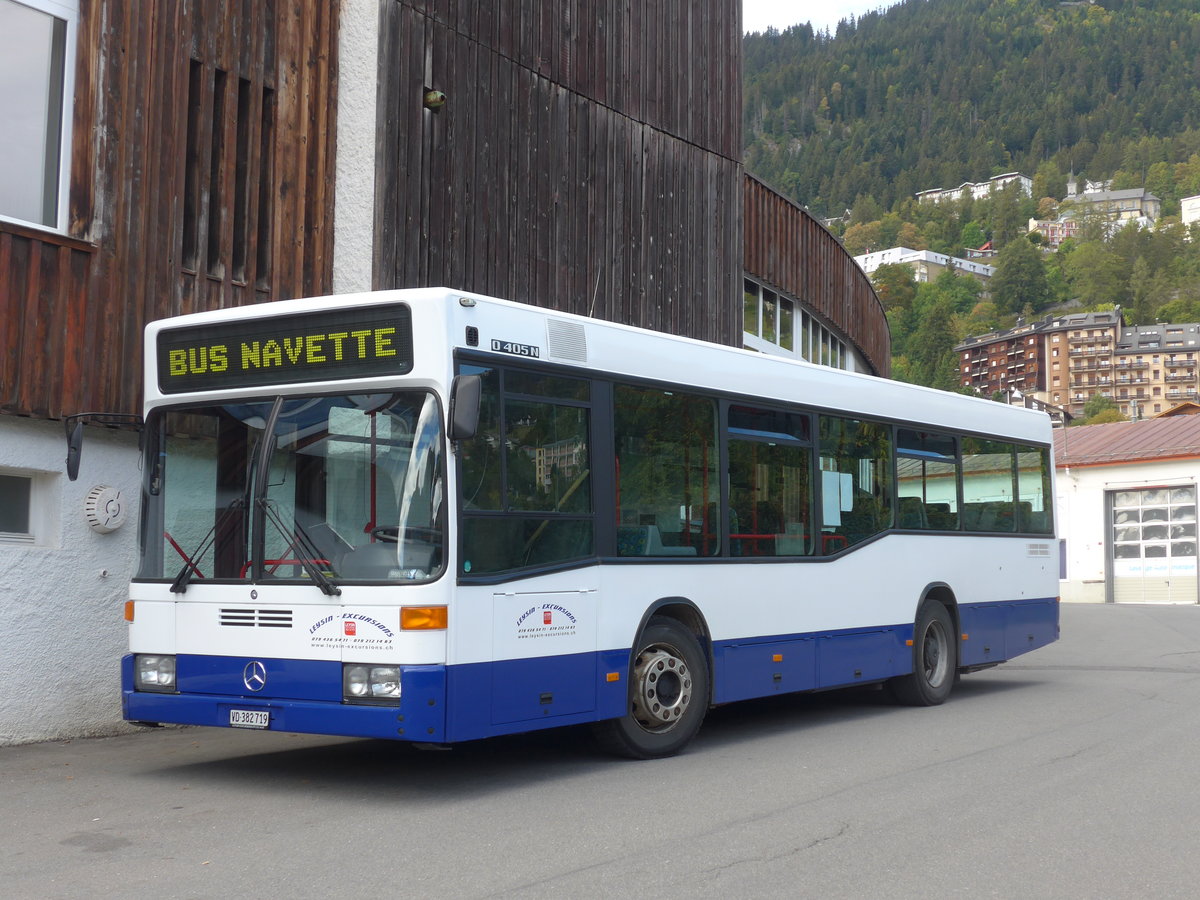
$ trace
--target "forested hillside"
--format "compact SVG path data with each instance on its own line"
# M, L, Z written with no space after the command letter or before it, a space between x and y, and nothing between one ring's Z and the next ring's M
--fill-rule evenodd
M1200 4L1194 0L1102 0L1102 4L1070 5L1051 0L908 0L884 13L869 13L833 36L814 34L808 25L744 38L746 168L820 215L838 215L863 195L886 207L921 190L982 180L1005 171L1082 174L1096 181L1122 172L1149 178L1152 164L1181 162L1200 150Z
M830 225L853 254L900 245L957 255L988 240L999 253L989 299L966 277L946 276L934 284L914 285L907 271L884 267L874 277L892 326L895 376L951 389L956 381L952 347L958 340L1064 305L1083 310L1121 305L1129 322L1200 321L1200 230L1179 225L1180 198L1200 194L1200 0L1100 0L1096 3L1061 3L1054 0L906 0L898 6L841 25L834 36L804 26L745 37L746 169L822 217L837 218ZM1101 219L1084 220L1079 235L1051 253L1026 231L1029 218L1051 219L1063 213L1068 174L1121 189L1144 187L1163 200L1163 213L1153 229L1115 228ZM933 188L952 188L1015 170L1034 178L1032 198L1007 190L985 200L919 205L913 194Z

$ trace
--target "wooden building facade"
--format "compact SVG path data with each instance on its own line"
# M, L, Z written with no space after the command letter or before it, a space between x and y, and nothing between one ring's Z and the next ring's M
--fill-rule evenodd
M69 213L61 229L43 230L0 219L0 413L55 418L82 410L137 412L140 404L142 328L147 321L169 315L326 292L330 287L332 196L339 2L237 2L233 0L78 0L70 148L64 148L62 164L69 167Z
M741 110L740 18L732 0L570 0L544 4L523 0L401 0L384 4L380 36L374 287L444 284L524 302L724 343L738 343L737 304L741 273ZM435 113L420 103L425 90L441 91L446 103Z

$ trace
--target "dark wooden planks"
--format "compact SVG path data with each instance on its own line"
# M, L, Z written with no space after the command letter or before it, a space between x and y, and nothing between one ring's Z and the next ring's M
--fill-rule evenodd
M117 0L81 0L75 82L69 236L0 224L0 413L55 417L86 409L133 412L141 405L142 330L148 320L175 314L329 291L331 281L338 2L284 2L280 0L145 0L134 5ZM184 221L189 153L201 180L192 186L194 260L185 260ZM195 132L188 130L193 61L197 70ZM243 243L233 266L235 233Z
M739 84L740 59L694 55L695 50L729 45L702 32L707 28L732 34L737 25L726 0L690 4L675 0L630 4L608 0L550 3L510 0L484 5L452 0L399 0L384 7L380 50L381 126L377 195L376 285L383 287L446 285L732 344L741 342L736 317L728 313L741 294L740 110L715 108L714 98L740 105L740 92L717 91L717 80ZM437 114L421 108L421 94L427 86L446 92L448 104Z
M835 238L805 211L752 177L746 176L744 193L746 235L744 265L747 273L799 299L847 336L859 349L878 375L890 375L890 333L882 307L867 277Z

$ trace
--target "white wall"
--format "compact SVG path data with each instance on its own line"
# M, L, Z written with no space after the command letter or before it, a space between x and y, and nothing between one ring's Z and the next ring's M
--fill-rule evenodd
M1181 199L1181 207L1182 221L1184 225L1189 225L1194 223L1200 221L1200 195Z
M0 542L0 731L0 745L111 733L128 728L121 721L119 664L127 645L123 608L135 564L139 478L136 434L86 426L80 480L68 482L63 465L66 447L62 423L0 415L0 473L33 475L36 483L33 500L35 544ZM83 507L89 489L102 483L119 489L128 512L125 524L115 532L100 535L87 525Z
M1108 524L1105 509L1105 492L1120 489L1195 484L1197 480L1197 460L1183 460L1094 467L1058 467L1056 475L1058 534L1066 543L1066 578L1060 584L1062 602L1105 602L1106 555L1105 541Z
M344 0L340 15L336 168L334 227L333 293L367 292L372 289L375 194L375 157L377 125L378 45L379 40L380 0Z

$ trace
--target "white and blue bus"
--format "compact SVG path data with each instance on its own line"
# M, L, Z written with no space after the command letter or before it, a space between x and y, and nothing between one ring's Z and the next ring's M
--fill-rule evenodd
M269 303L154 322L146 330L144 469L139 565L126 607L130 653L123 659L123 709L127 720L278 730L442 744L588 722L608 748L635 757L665 756L688 744L711 705L792 692L882 683L910 705L941 704L959 675L992 666L1058 638L1050 420L1043 413L445 289L419 289Z

